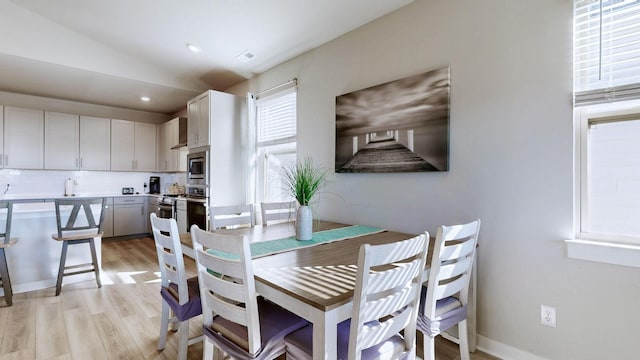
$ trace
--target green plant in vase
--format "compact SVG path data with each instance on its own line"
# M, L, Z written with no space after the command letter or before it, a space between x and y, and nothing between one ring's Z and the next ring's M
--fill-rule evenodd
M312 237L312 215L309 203L324 181L325 177L325 170L315 166L311 158L306 158L288 167L285 167L284 179L287 192L296 199L300 206L299 206L296 217L296 238L299 240L310 240Z

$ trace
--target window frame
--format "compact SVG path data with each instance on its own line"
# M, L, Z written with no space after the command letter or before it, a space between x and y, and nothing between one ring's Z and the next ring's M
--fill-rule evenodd
M256 99L255 106L255 116L254 125L256 129L255 144L254 142L255 149L256 169L255 196L256 202L272 201L274 200L267 195L269 174L268 160L269 155L287 154L292 155L297 159L297 115L298 111L297 100L297 82L293 82L291 86L283 88L278 91L269 91L268 95ZM258 133L261 123L259 107L270 103L279 97L288 96L295 93L295 108L294 112L295 116L294 122L295 128L295 135L260 142L258 138ZM286 150L266 151L270 148L282 146L292 145L294 150Z
M576 236L580 239L611 242L634 245L640 245L640 236L630 236L607 233L594 232L586 230L589 226L589 170L588 166L589 162L589 150L588 133L590 122L614 121L612 122L629 120L629 117L640 118L640 102L634 101L630 102L602 105L583 108L576 108L576 114L578 134L576 141L577 146L576 173L576 186L577 192L576 197L577 231Z

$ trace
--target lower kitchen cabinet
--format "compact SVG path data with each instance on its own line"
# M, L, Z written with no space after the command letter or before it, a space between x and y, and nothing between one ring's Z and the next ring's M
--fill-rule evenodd
M105 214L103 219L102 226L103 237L113 237L114 235L113 229L114 231L113 223L114 219L113 202L113 198L107 198L105 210Z
M141 196L135 196L131 197L118 197L114 198L113 213L113 236L120 236L147 233L145 217L146 215L145 202L145 198Z

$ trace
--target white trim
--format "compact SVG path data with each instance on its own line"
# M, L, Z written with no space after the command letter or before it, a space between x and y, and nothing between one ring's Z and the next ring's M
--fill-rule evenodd
M567 258L591 261L612 264L634 267L640 267L640 245L636 245L597 241L578 239L564 240L567 247Z
M506 360L549 360L549 359L516 348L479 335L477 336L478 344L478 349L490 355Z

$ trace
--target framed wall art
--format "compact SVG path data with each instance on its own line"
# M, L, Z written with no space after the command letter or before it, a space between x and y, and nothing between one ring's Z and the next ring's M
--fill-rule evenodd
M336 138L335 169L336 173L372 173L405 172L449 171L449 124L450 102L450 67L445 67L416 75L336 96Z

